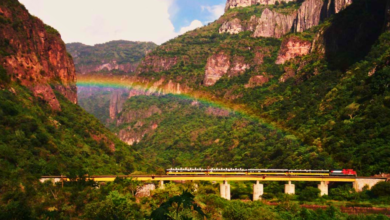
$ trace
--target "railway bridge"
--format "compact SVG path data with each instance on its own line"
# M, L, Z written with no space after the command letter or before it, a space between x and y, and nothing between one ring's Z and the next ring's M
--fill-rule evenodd
M345 182L353 183L353 186L356 191L361 191L367 185L369 189L379 182L386 181L388 178L378 177L366 177L344 176L283 176L249 175L117 175L119 176L111 175L106 176L90 176L86 178L89 180L93 180L97 182L112 182L118 177L132 179L145 182L159 181L159 187L164 188L164 181L216 181L220 182L220 191L221 197L230 200L230 186L229 182L242 181L257 181L253 186L253 200L259 200L264 192L263 182L277 181L282 182L286 182L285 187L285 194L295 194L295 186L292 182L302 182L306 181L311 182L319 182L318 187L320 191L321 195L328 195L328 186L329 182ZM64 182L71 181L70 179L64 176L43 176L40 180L41 182L50 181L54 184L58 182Z

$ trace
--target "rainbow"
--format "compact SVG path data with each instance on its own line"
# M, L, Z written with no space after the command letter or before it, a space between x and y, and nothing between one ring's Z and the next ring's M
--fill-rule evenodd
M77 88L102 88L125 89L137 90L150 93L151 94L171 94L177 98L187 100L197 101L202 104L227 111L236 115L259 123L271 130L275 130L283 134L292 134L288 130L281 127L274 123L269 123L252 111L247 108L243 105L228 103L214 100L208 96L208 93L200 91L192 91L185 89L184 90L188 92L179 91L175 91L175 89L169 88L171 89L164 88L163 80L160 80L160 83L152 82L146 82L134 76L106 76L95 74L97 75L79 75L77 79Z

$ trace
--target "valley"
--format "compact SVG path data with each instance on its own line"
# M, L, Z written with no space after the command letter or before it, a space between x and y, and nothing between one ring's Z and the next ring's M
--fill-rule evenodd
M61 33L32 14L18 0L2 0L0 7L0 219L271 219L389 219L390 185L390 92L388 88L390 81L390 0L227 0L222 15L209 22L199 21L203 26L178 31L171 25L176 34L160 45L147 41L114 39L101 44L69 43L69 32ZM107 10L106 18L101 14L94 19L100 22L98 31L90 27L82 30L104 36L111 10ZM192 2L204 13L218 9ZM137 30L130 27L113 25L118 36L126 29ZM73 17L68 17L69 21L75 18L79 8L75 8ZM179 3L175 2L175 6L180 16ZM112 20L121 16L111 14Z

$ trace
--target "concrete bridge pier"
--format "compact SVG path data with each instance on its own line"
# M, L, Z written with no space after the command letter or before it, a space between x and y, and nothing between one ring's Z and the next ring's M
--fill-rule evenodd
M353 188L358 192L364 191L363 190L365 186L366 188L370 190L373 186L380 182L386 181L386 179L384 178L357 178L355 182L353 182Z
M159 189L165 189L164 182L163 180L160 180L159 185Z
M318 185L318 189L320 190L320 196L328 195L328 183L327 183L323 181Z
M287 194L294 195L295 193L295 184L292 184L290 180L287 185L286 183L285 186L285 194Z
M227 184L229 183L225 180L224 182L220 184L220 191L221 197L226 199L229 200L231 199L230 188L230 184Z
M261 196L262 196L264 192L264 188L263 184L259 184L259 181L257 181L256 184L253 185L253 201L261 200L262 199Z

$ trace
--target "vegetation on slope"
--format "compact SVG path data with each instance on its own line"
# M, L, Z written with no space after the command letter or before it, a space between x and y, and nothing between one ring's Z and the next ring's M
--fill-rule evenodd
M127 219L147 219L160 220L173 219L177 220L194 219L259 220L275 219L310 220L324 219L351 220L366 220L370 219L385 220L390 219L383 215L370 215L366 213L359 215L350 215L342 213L333 197L318 198L318 189L311 187L299 190L300 196L284 195L279 187L277 199L264 195L265 202L260 201L252 202L236 200L229 201L222 198L218 195L219 183L214 184L209 182L189 182L181 184L173 183L166 183L164 189L156 189L151 196L141 198L135 195L135 190L141 183L134 180L117 178L114 182L101 185L96 189L97 183L82 180L71 183L65 183L63 187L59 184L54 186L49 182L40 185L38 189L32 192L30 188L25 189L32 194L30 198L37 202L29 204L25 199L18 204L12 203L0 207L4 210L0 214L0 219ZM374 193L377 188L358 193L340 187L335 189L338 193L334 195L342 199L354 197L354 203L349 203L345 205L354 211L353 207L370 207L369 201L380 200L384 202L388 201L389 194L378 196ZM232 194L248 196L244 193L252 191L252 183L231 183ZM324 209L320 208L313 210L299 206L301 202L314 202L321 205ZM271 201L278 203L273 206L266 203ZM381 187L389 187L387 182ZM265 190L271 191L270 187ZM382 190L379 185L378 190ZM361 201L365 203L356 202Z
M136 64L143 59L146 53L154 49L157 45L151 42L135 42L127 41L121 40L123 41L112 41L107 43L90 46L79 43L75 43L67 44L67 51L73 56L76 67L76 69L83 66L96 65L100 65L104 63L109 63L114 61L118 64L126 64L124 63Z
M292 60L283 65L275 65L277 53L280 48L280 39L252 38L249 32L243 32L237 35L219 34L218 29L224 21L250 10L255 10L264 6L230 10L219 20L203 28L188 33L164 44L152 53L159 56L179 56L183 60L169 71L157 73L141 73L141 77L158 79L159 77L170 78L198 90L207 92L210 98L236 104L244 104L249 111L269 121L276 122L286 130L302 140L306 148L315 148L319 152L329 155L342 167L349 167L357 169L361 175L367 175L390 172L389 147L390 112L388 83L389 79L389 32L383 32L385 1L356 0L351 6L320 25L304 33L292 34L305 39L316 39L326 52L324 56L320 51L315 51L306 56ZM248 62L254 57L254 52L247 48L258 48L269 52L269 57L265 57L263 64L255 66L238 77L224 77L211 87L202 86L207 58L221 49L229 54L244 56ZM244 88L251 76L260 74L264 72L273 77L266 84L252 88ZM286 68L292 69L296 76L283 83L278 80ZM145 139L144 146L152 143L152 139Z

